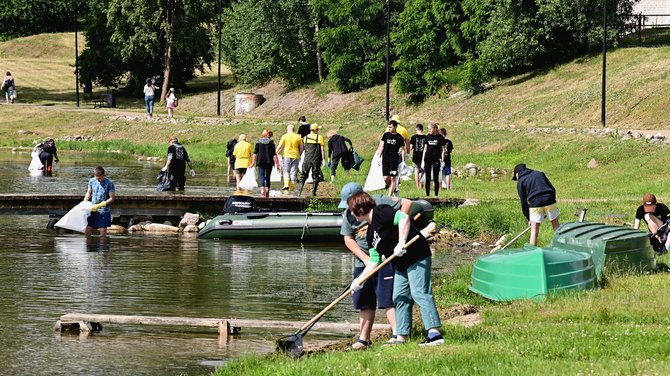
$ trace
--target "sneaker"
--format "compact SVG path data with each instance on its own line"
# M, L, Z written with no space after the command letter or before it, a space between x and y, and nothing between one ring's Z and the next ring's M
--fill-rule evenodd
M419 344L419 346L434 346L443 344L445 341L442 335L438 334L432 337L428 337L426 340Z

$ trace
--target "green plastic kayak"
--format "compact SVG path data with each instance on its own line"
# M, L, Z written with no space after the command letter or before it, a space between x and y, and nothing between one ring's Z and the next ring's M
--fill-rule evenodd
M542 299L549 292L590 289L596 287L596 277L594 265L589 254L567 250L551 250L537 247L527 244L521 249L513 249L502 251L477 258L471 277L470 290L489 299L497 301L506 301L524 299Z

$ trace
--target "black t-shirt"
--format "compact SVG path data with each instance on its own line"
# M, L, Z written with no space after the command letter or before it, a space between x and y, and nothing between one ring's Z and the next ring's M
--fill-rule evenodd
M444 145L445 140L443 136L439 135L428 134L425 141L426 145L425 147L426 149L425 159L424 160L426 164L431 164L437 161L440 161L442 152L442 148Z
M261 138L255 145L254 153L256 156L256 164L263 167L270 166L274 164L274 157L276 154L276 148L273 140L266 138Z
M186 168L186 162L190 161L188 154L186 150L181 143L174 143L168 147L168 155L171 155L172 157L170 164L170 173L179 175L184 173Z
M400 148L405 146L405 140L401 135L397 133L385 132L381 140L384 144L382 159L388 161L398 160L398 155Z
M39 146L42 150L42 152L45 152L52 155L56 153L57 152L57 148L54 141L48 141L42 142Z
M661 203L657 203L656 208L652 214L659 219L663 223L665 223L670 215L670 210L665 204ZM637 209L635 218L639 220L643 220L647 223L646 219L644 218L645 210L643 205L640 205Z
M426 135L413 134L409 141L413 151L412 156L413 161L417 160L420 161L424 150Z
M446 166L451 166L451 153L453 150L453 145L452 141L448 139L444 139L445 147L445 152L444 161Z
M297 133L299 134L302 139L311 133L310 124L306 123L301 123L301 125L300 125Z
M378 205L373 210L371 223L368 228L367 235L367 241L370 248L375 248L379 254L389 257L393 254L394 249L398 242L398 226L393 224L395 216L397 210L388 205ZM427 241L414 226L410 224L410 229L407 241L408 242L418 234L420 238L407 248L407 253L401 257L395 258L391 263L401 271L406 271L408 267L418 261L431 256L431 252Z

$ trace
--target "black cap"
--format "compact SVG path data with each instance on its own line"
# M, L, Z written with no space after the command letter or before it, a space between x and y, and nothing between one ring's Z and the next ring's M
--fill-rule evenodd
M519 163L521 164L517 164L514 168L514 172L512 178L513 182L517 180L517 174L527 169L526 165L523 163Z

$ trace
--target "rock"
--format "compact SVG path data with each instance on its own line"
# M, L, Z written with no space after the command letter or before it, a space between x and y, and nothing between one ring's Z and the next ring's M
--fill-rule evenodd
M125 227L118 225L112 224L111 226L107 228L107 232L109 233L116 234L126 233L128 231Z
M593 158L587 163L587 168L592 169L599 167L597 161Z
M139 156L137 160L140 161L144 161L144 157L140 156L140 158Z
M481 245L481 244L477 242L474 242L470 245L473 247L480 247Z
M198 225L198 229L201 230L205 227L207 223L209 223L210 220L207 220L209 221L199 223Z
M196 233L199 231L198 227L194 224L188 224L183 228L183 232L186 233Z
M189 225L194 225L195 227L199 221L199 214L190 213L186 212L188 213L185 213L180 222L179 225L180 228L184 228Z
M165 233L169 232L174 233L180 232L178 227L162 224L154 223L153 223L142 226L143 230L149 232Z
M625 141L625 140L629 140L633 138L634 137L630 134L624 134L621 139Z
M665 138L664 134L658 133L653 137L656 139L660 140L664 140Z
M507 237L506 235L502 235L495 243L495 246L500 246L504 245L507 239Z
M477 170L476 168L471 168L467 170L469 175L472 176L476 176L478 171Z
M652 141L653 137L651 134L645 134L644 137L645 139L650 141L651 139Z
M144 230L142 224L137 224L130 226L128 229L129 232L140 232Z
M477 169L479 167L474 163L467 163L464 167L465 170L473 168Z
M475 206L479 204L479 200L478 199L468 198L462 204L457 207L474 206Z
M11 151L12 153L16 153L17 151L17 147L16 149L15 147L11 149Z

